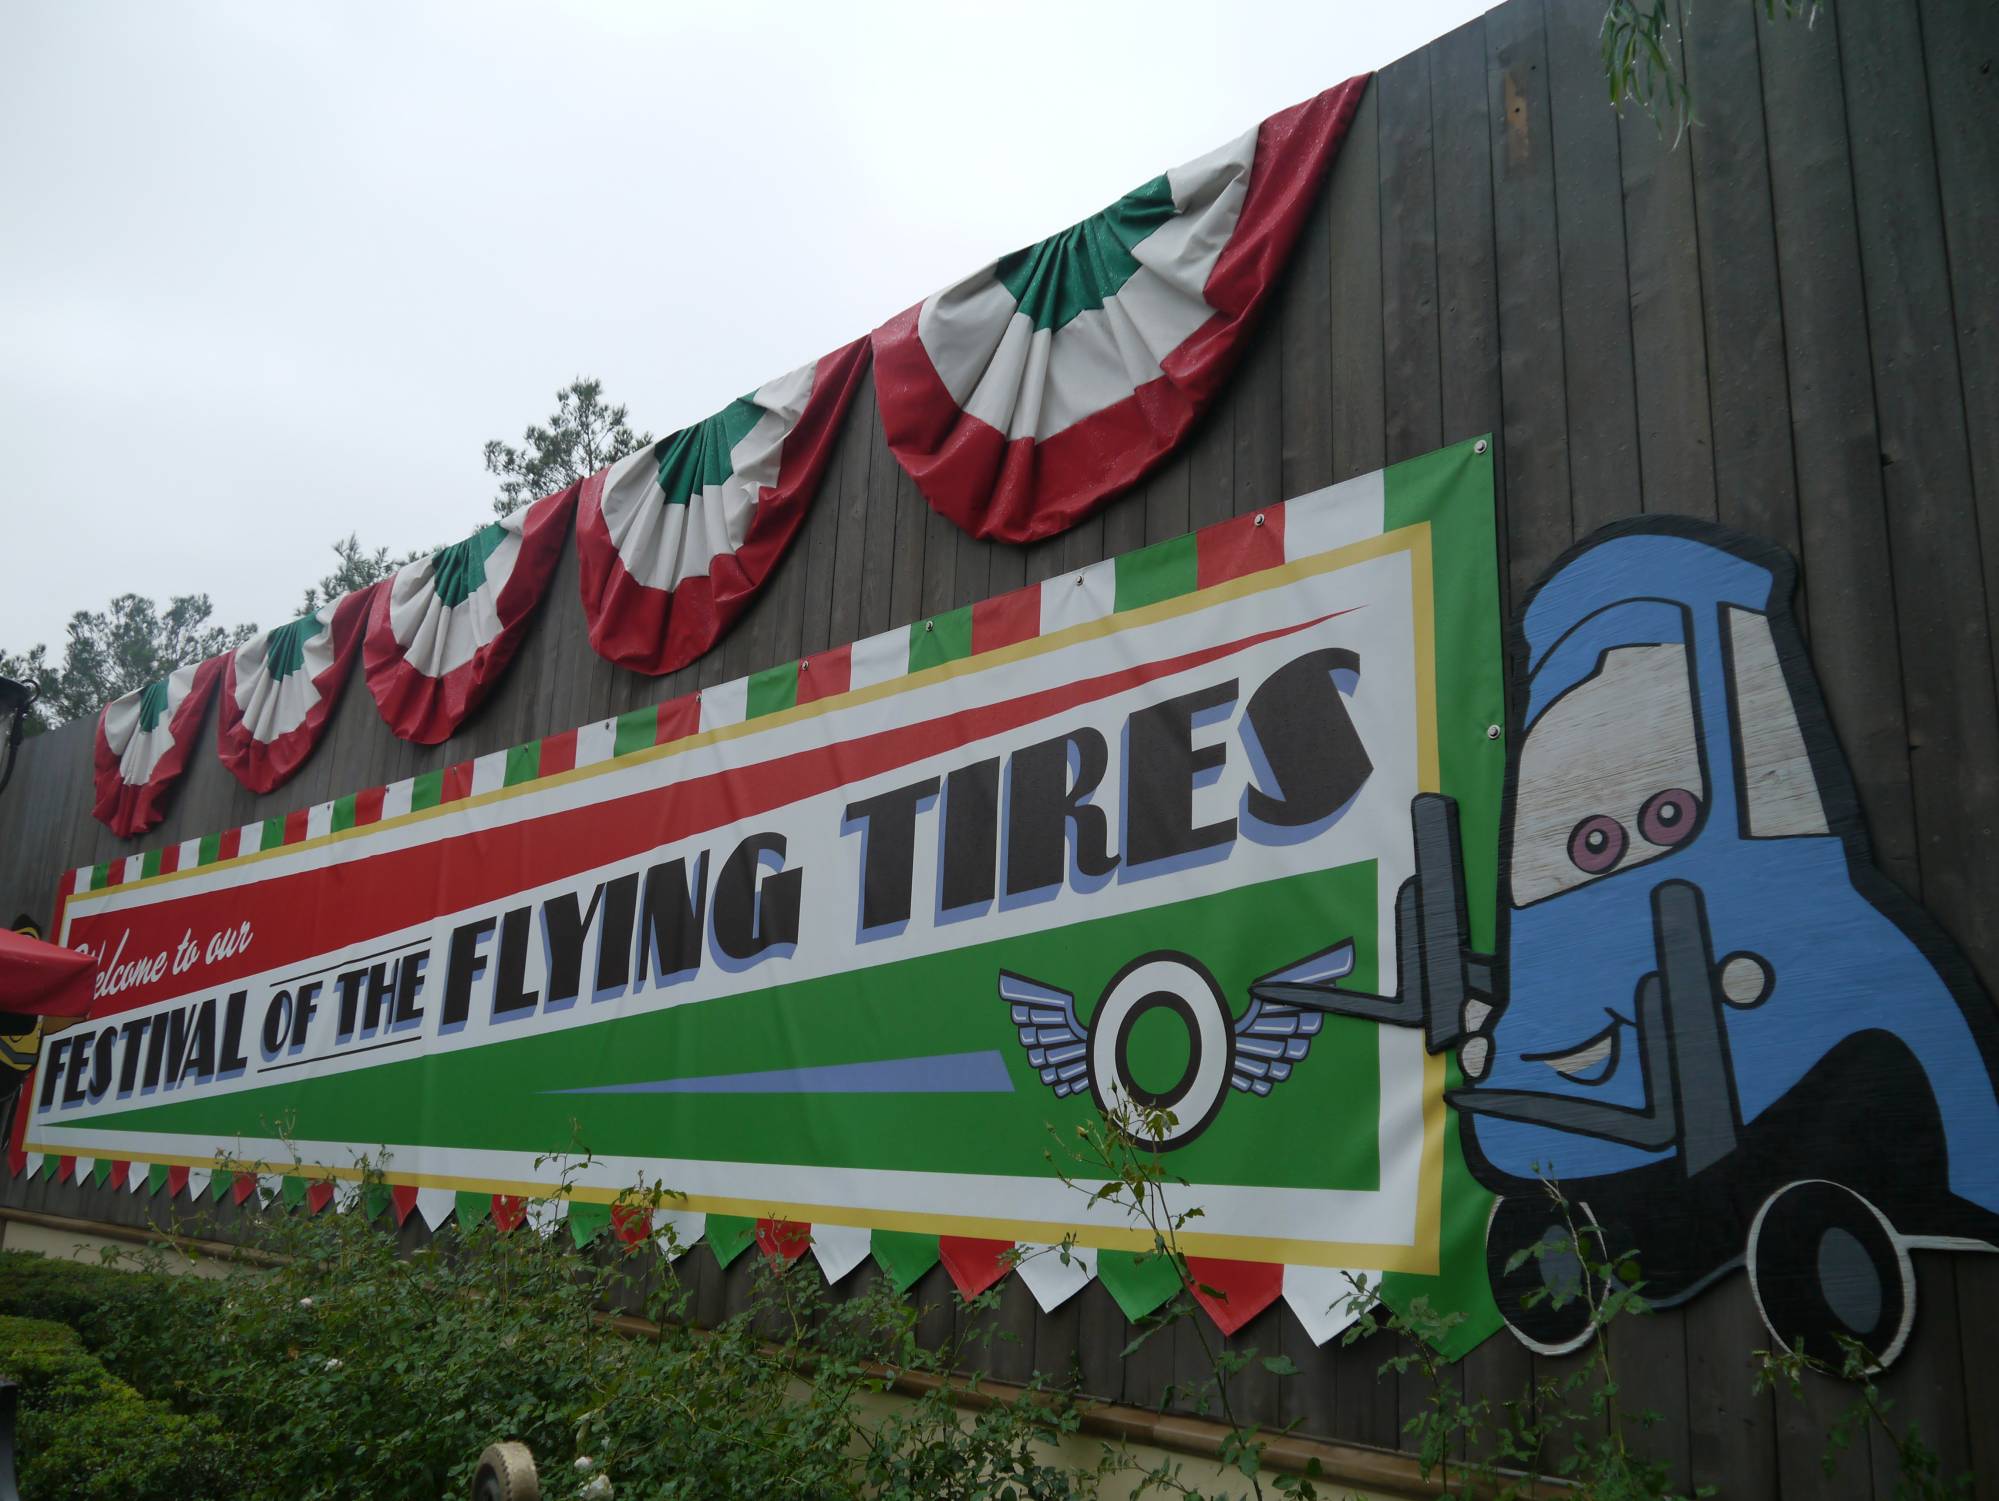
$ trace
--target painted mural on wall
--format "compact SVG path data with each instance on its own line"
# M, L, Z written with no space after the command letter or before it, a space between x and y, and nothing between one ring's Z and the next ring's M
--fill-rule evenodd
M1524 1343L1553 1354L1587 1337L1588 1305L1528 1295L1577 1275L1554 1256L1508 1263L1561 1225L1542 1180L1555 1178L1616 1246L1637 1248L1647 1299L1669 1307L1743 1266L1772 1336L1837 1362L1839 1335L1856 1340L1885 1365L1902 1349L1918 1296L1910 1249L1995 1249L1999 1234L1999 1023L1967 962L1924 912L1874 867L1855 794L1791 611L1793 565L1782 549L1706 523L1650 517L1604 529L1560 559L1531 594L1509 640L1517 689L1501 861L1500 943L1494 955L1475 952L1465 932L1456 809L1449 797L1420 794L1411 805L1417 869L1396 900L1400 987L1392 997L1346 994L1319 954L1259 985L1258 996L1423 1029L1431 1053L1455 1052L1465 1082L1451 1093L1471 1171L1498 1196L1487 1236L1488 1271L1501 1311Z

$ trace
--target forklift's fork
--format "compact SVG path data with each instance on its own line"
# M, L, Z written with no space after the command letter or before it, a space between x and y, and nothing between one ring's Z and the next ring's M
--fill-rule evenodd
M1469 949L1466 898L1455 800L1441 794L1419 793L1410 805L1416 871L1398 890L1396 901L1397 991L1391 996L1342 989L1335 979L1312 975L1318 954L1255 981L1250 988L1252 997L1400 1026L1422 1027L1429 1053L1443 1053L1465 1036L1464 1011L1469 1000L1498 1007L1493 958Z

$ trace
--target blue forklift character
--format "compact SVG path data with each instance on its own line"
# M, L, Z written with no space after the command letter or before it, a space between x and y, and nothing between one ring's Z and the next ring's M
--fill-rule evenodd
M1600 532L1558 561L1528 599L1509 641L1519 694L1506 787L1498 954L1469 950L1454 803L1426 793L1412 807L1417 871L1397 895L1398 994L1372 997L1345 990L1325 967L1338 945L1259 980L1256 999L1424 1028L1431 1053L1455 1048L1465 1086L1451 1092L1471 1170L1499 1198L1487 1230L1488 1273L1503 1316L1530 1348L1560 1354L1588 1336L1588 1303L1527 1295L1575 1283L1574 1261L1514 1254L1567 1231L1542 1180L1554 1180L1615 1248L1636 1250L1647 1300L1671 1306L1744 1263L1761 1316L1777 1341L1838 1362L1842 1335L1887 1365L1905 1342L1916 1306L1910 1248L1999 1250L1999 1018L1955 945L1873 865L1856 798L1790 610L1793 564L1781 549L1704 522L1652 516Z

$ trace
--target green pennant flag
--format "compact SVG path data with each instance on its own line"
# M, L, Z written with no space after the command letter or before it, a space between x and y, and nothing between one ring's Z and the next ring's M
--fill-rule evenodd
M874 1230L871 1237L871 1254L897 1293L904 1293L924 1276L939 1260L939 1240L938 1236L909 1232Z
M611 1218L610 1205L584 1202L571 1202L567 1217L570 1234L575 1245L580 1249L587 1246L608 1228Z
M755 1241L756 1221L752 1218L711 1214L706 1218L705 1237L720 1267L726 1268Z
M1134 1253L1107 1249L1099 1252L1097 1258L1097 1276L1130 1320L1137 1323L1172 1298L1180 1289L1180 1279L1169 1256L1159 1252Z

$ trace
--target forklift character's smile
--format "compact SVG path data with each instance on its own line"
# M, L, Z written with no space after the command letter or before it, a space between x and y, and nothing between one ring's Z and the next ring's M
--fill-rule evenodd
M1543 1063L1573 1082L1588 1085L1602 1084L1616 1072L1620 1056L1622 1030L1631 1024L1612 1012L1610 1025L1574 1049L1564 1051L1522 1054L1522 1061Z

